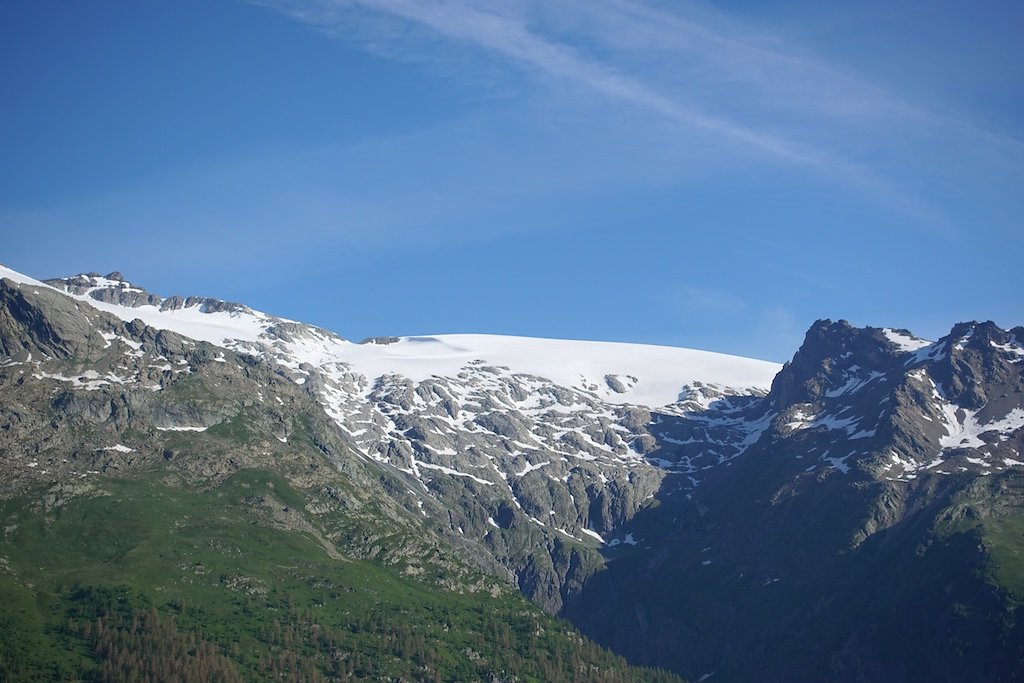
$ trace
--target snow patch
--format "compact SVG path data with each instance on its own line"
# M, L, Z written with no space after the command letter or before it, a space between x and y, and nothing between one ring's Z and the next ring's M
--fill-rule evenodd
M116 445L100 448L96 451L114 451L122 453L127 453L134 452L134 449L128 447L121 444L116 444Z
M933 342L912 336L900 331L888 328L884 328L882 331L886 338L899 348L902 351L909 352L913 352L930 346Z
M72 377L63 375L58 373L48 373L41 371L37 371L34 375L35 379L51 379L59 381L69 382L76 387L81 387L89 391L96 391L112 384L124 384L134 381L134 378L125 378L119 377L111 373L102 376L97 372L93 370L88 370L77 376Z
M1001 419L980 425L976 417L978 412L963 408L944 402L940 407L944 419L947 435L940 438L940 445L946 450L961 448L980 448L986 445L980 436L987 433L995 432L1000 435L1006 436L1024 427L1024 408L1016 408ZM962 411L963 415L962 421L959 416Z
M994 341L990 341L990 344L996 349L1017 357L1015 360L1011 360L1010 362L1015 363L1020 362L1024 357L1024 348L1010 344L999 344Z
M439 471L450 476L464 477L488 486L493 486L494 482L483 479L470 474L458 471L451 468L421 461L414 459L412 460L414 467L420 467Z
M530 472L551 464L550 460L535 464L527 463L524 468L520 471L515 473L514 476L518 477L522 477Z

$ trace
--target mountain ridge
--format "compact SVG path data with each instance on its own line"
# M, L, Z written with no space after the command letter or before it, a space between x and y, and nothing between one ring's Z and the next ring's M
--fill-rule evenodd
M297 325L346 344L338 359L358 364L360 349L368 341L387 340L387 344L373 343L369 346L388 347L436 342L444 346L443 352L431 355L456 355L461 352L472 354L472 342L491 341L478 352L497 356L492 361L498 365L508 360L502 354L514 356L519 362L540 352L561 361L568 356L586 356L590 359L607 362L609 357L664 353L677 354L674 358L663 356L658 360L679 363L691 355L699 360L689 363L688 371L700 373L693 380L713 383L716 378L707 374L706 365L716 366L723 370L728 363L741 365L739 385L745 381L753 387L765 388L779 364L713 352L646 344L480 334L436 334L371 338L357 345L328 330L260 312L241 304L201 296L182 296L160 297L126 281L119 272L104 276L94 273L37 281L5 268L0 274L30 284L43 284L78 297L88 297L88 302L127 320L128 311L111 309L103 305L116 305L133 311L148 324L213 343L255 341L256 331L267 332L269 328L284 325ZM214 329L203 331L189 327L190 322L215 323L219 313L234 314L236 324L230 330L234 335L218 336L228 331L214 325ZM208 319L181 319L174 317L185 309L192 309ZM397 364L408 358L415 359L415 354L394 352L390 347L383 356L393 355ZM545 369L565 378L557 363L547 363ZM537 347L520 353L510 347L517 344ZM380 370L370 369L369 375L382 374L388 370L385 360ZM407 365L396 369L406 370L405 374L415 379L426 377L409 373ZM672 402L678 397L670 394L663 403ZM523 370L535 374L544 374L531 367ZM570 385L579 378L571 377L562 384ZM474 358L470 355L456 361L463 363ZM163 317L153 317L154 313L170 314ZM673 371L674 379L680 376Z
M652 374L678 361L664 376L682 385L659 394L669 402L648 406L628 400L642 396L649 376L609 363L609 348L654 354L660 347L465 335L391 338L355 345L330 332L214 300L155 297L113 275L1 285L0 341L6 354L0 372L64 397L49 409L80 414L99 429L121 434L128 424L177 441L170 462L206 433L244 435L254 426L283 447L306 434L274 401L286 396L314 402L334 436L313 446L341 471L379 471L385 495L474 565L512 584L543 609L568 616L593 638L641 663L666 666L695 678L711 673L741 681L759 668L743 651L759 653L770 679L786 680L801 672L769 651L790 652L781 638L789 624L801 624L804 645L843 653L807 665L820 676L852 677L873 656L912 680L876 634L827 605L853 606L871 590L878 596L865 602L879 619L886 600L903 605L909 597L888 591L910 571L923 572L922 591L944 576L967 603L985 594L984 623L957 614L949 600L918 609L950 629L929 641L968 637L970 623L990 634L962 650L935 656L962 675L987 652L994 657L990 675L1008 672L1022 583L1016 581L1018 483L1024 464L1023 327L1003 330L991 322L961 323L934 343L893 328L857 328L844 321L815 321L792 360L780 367L753 360L757 384L694 380L689 364L717 355L673 349L670 356L644 359ZM209 410L191 393L185 402L170 400L197 367L224 387L213 392L233 407ZM140 311L154 323L163 314L199 336L242 330L223 347L161 330L131 315ZM146 462L137 437L94 450L113 463ZM735 634L716 606L732 601L761 616ZM229 385L243 375L271 380L288 391L255 390L242 398ZM556 347L553 379L515 366ZM597 348L582 373L561 359ZM867 588L882 559L892 563L881 589ZM47 428L39 422L33 448L47 452ZM12 481L39 476L42 459L31 469L24 464ZM882 629L893 642L909 642L888 623ZM820 626L824 614L844 625L845 631ZM767 587L787 600L761 604ZM663 593L659 586L682 586L684 598ZM926 665L928 675L941 678L942 665ZM117 306L117 323L98 312ZM693 617L706 620L702 631L688 625ZM727 379L720 368L704 379Z
M409 476L419 504L440 503L449 535L473 535L483 556L499 558L520 588L550 611L557 612L566 596L602 563L600 548L615 527L649 502L666 473L648 428L649 408L624 403L639 382L630 369L612 375L608 350L663 354L654 360L640 359L644 370L661 373L676 360L689 367L667 374L678 379L663 396L675 403L664 408L666 419L717 402L726 407L764 392L777 365L689 350L621 344L475 336L449 338L511 344L513 349L483 349L530 362L520 345L532 345L541 356L554 346L558 352L547 366L563 373L564 384L446 348L425 358L428 363L440 356L448 364L446 376L422 371L420 381L401 376L378 364L367 376L336 351L394 354L405 347L438 346L438 342L399 342L373 348L352 344L327 331L269 316L239 304L214 303L198 297L161 299L121 279L90 275L41 283L14 273L27 286L44 286L123 319L164 327L253 356L269 358L278 372L304 388L347 436L346 445L361 458L390 467L395 474ZM738 388L697 381L686 383L695 358L751 365L760 376L759 386ZM559 359L581 350L591 353L590 378L558 367ZM194 421L167 427L196 428Z

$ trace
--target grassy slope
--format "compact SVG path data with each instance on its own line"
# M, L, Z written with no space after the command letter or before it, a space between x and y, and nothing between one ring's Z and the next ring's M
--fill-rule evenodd
M415 680L479 680L495 674L527 680L654 680L660 673L627 669L623 662L584 640L565 624L546 616L517 596L450 592L372 562L332 558L321 534L281 521L303 505L303 496L283 479L266 472L248 470L209 490L190 489L156 471L134 480L102 480L90 494L62 501L49 494L5 502L0 509L3 537L0 549L0 680L96 679L140 676L143 671L157 672L156 641L166 642L169 622L180 641L170 661L195 656L194 678L208 677L216 669L247 679L281 675L296 679L358 677Z

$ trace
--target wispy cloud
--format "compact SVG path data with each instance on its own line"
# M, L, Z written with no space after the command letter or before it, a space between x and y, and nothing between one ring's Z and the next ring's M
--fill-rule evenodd
M1002 132L988 129L961 116L909 100L890 84L882 85L821 58L792 38L742 23L736 18L685 2L673 3L673 11L637 0L610 0L600 3L572 0L557 6L570 9L573 18L588 14L593 19L578 25L593 40L625 54L654 56L663 62L669 54L674 69L682 71L684 81L697 81L705 92L710 84L719 84L721 91L741 95L749 107L769 106L777 110L833 123L872 124L888 127L905 125L922 126L958 135L974 142L1024 149L1024 141ZM665 70L656 67L647 74Z
M779 37L741 24L734 19L681 3L669 9L646 2L623 0L596 3L581 0L553 3L519 0L482 3L471 0L252 0L343 40L357 41L370 49L431 62L452 49L467 50L473 59L482 55L526 71L557 85L611 101L675 127L679 136L711 141L732 154L754 156L795 168L810 169L880 205L933 229L948 230L948 219L878 158L890 155L899 163L916 154L937 174L945 165L956 175L964 158L996 149L995 157L1010 149L1015 162L1023 147L1013 138L909 102L884 88L848 73Z
M706 130L790 161L811 164L820 163L813 151L771 134L738 124L725 117L707 114L607 65L587 57L567 44L543 37L524 23L520 7L497 4L481 9L471 2L412 2L405 0L258 0L257 4L273 7L340 37L349 36L350 11L357 9L377 11L427 29L450 40L472 45L534 69L543 74L588 87L599 94L643 108L677 123Z

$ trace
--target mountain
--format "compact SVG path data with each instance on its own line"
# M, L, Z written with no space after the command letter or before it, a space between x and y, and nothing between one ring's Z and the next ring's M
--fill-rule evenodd
M218 515L229 519L239 505L264 528L301 535L327 554L380 566L421 587L510 600L509 585L549 612L566 616L592 638L635 662L715 680L951 680L1007 680L1024 675L1024 639L1018 603L1024 591L1021 479L1024 402L1021 398L1024 327L1005 331L990 323L964 323L934 343L903 330L863 328L826 320L815 323L790 363L782 365L698 351L641 345L469 335L377 338L354 344L328 331L213 299L156 296L112 272L39 282L3 268L0 272L0 415L4 499L47 529L48 500L84 502L114 495L112 481L187 488L192 506L214 505L206 496L225 493ZM13 554L33 546L24 538L9 543ZM242 571L237 559L223 581ZM590 670L612 672L608 659ZM240 496L242 484L261 491Z
M606 681L679 680L665 672L633 668L526 601L500 575L497 562L435 532L436 503L412 492L410 475L357 455L350 438L309 394L274 362L132 320L128 322L41 283L19 276L0 280L0 596L0 677L4 680L345 680L349 679L542 681L581 678Z
M766 362L670 347L472 335L450 335L373 339L357 345L322 329L270 316L237 304L196 297L158 297L112 273L46 281L45 285L129 323L135 321L266 360L314 400L336 424L349 451L407 481L409 495L454 543L475 545L474 555L494 559L527 596L552 613L603 563L602 549L606 542L636 542L614 536L615 530L651 502L667 476L687 474L681 481L687 488L697 484L701 467L735 457L764 424L744 419L744 406L766 392L779 366ZM169 426L194 427L194 421ZM220 421L212 416L203 427Z
M712 673L715 680L1016 680L1024 676L1024 514L1022 367L1024 328L1003 331L991 323L960 324L937 343L917 339L905 331L853 327L844 322L818 321L755 411L770 417L770 425L731 467L712 470L688 500L665 496L626 527L647 538L647 549L620 549L563 611L587 633L639 662L656 662L696 679Z

